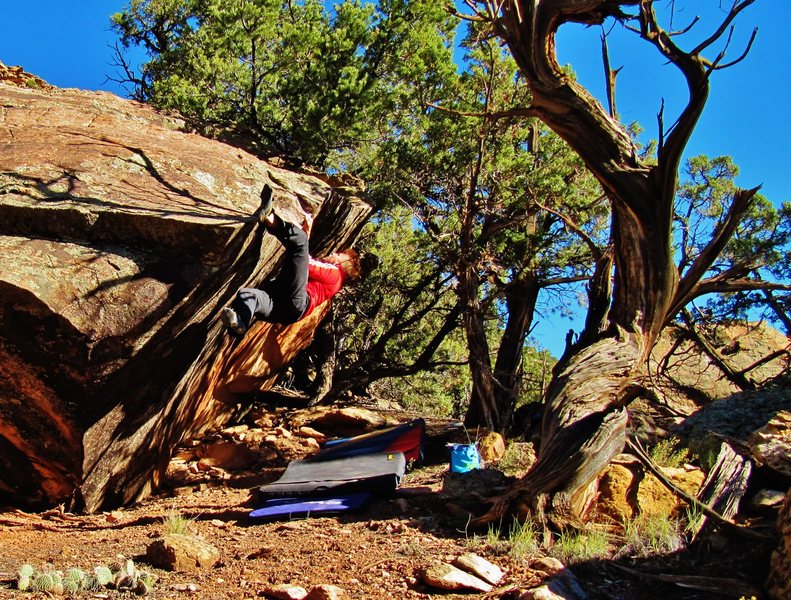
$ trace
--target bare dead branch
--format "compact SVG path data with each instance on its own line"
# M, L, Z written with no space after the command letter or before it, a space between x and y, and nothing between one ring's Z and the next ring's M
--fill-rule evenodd
M791 357L791 353L788 348L784 348L771 353L757 361L751 365L740 371L740 373L745 375L751 371L761 367L763 365L783 356L787 357Z
M746 278L740 279L726 279L710 278L700 282L695 288L692 294L690 294L690 300L711 293L722 293L744 291L791 291L791 285Z
M609 113L612 118L617 118L616 102L615 97L616 78L622 67L614 70L611 67L607 42L607 34L603 31L601 36L602 46L602 55L605 74L605 79Z
M765 535L745 527L739 525L724 517L707 505L701 502L678 487L667 478L645 451L639 441L635 438L630 438L627 442L629 448L645 467L652 474L671 492L692 506L694 506L708 517L723 525L726 525L730 530L747 539L768 539Z
M710 70L722 70L731 67L745 59L749 53L756 38L758 30L757 26L753 31L747 44L745 49L739 57L727 63L721 64L716 64L718 61L710 67ZM720 57L724 57L724 50Z
M748 6L754 3L756 0L734 0L733 5L723 21L711 36L702 42L694 49L689 53L692 55L698 55L704 50L720 39L738 14Z
M668 33L668 35L673 36L677 36L685 34L692 30L693 27L699 22L700 18L699 16L695 16L690 24L686 27L680 30L676 30Z
M490 121L496 121L511 118L525 118L537 116L537 112L532 107L525 107L507 110L508 111L480 112L474 112L460 111L455 109L451 109L434 103L429 102L425 104L427 106L446 113L462 117L479 118Z
M681 313L682 318L687 328L687 333L691 339L698 347L720 370L730 382L734 384L742 390L753 390L757 387L754 382L749 380L744 374L735 370L728 364L726 360L709 341L703 332L701 332L690 314L687 310L682 310Z

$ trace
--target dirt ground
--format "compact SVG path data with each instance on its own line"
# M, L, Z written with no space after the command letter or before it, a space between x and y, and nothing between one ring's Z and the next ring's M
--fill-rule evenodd
M449 468L441 463L410 470L395 497L375 499L360 512L338 516L262 523L249 520L249 513L256 505L255 491L260 483L273 480L283 467L262 469L259 476L212 478L202 473L202 481L193 481L147 499L132 507L94 515L72 515L59 510L33 514L11 509L0 510L0 598L47 598L46 594L25 593L12 589L16 571L26 562L41 570L79 568L87 571L98 565L111 565L130 558L157 578L150 598L243 599L265 597L265 590L283 582L310 590L325 583L343 589L343 598L373 599L428 598L518 598L522 591L539 585L546 574L534 567L537 556L519 557L487 543L486 535L468 532L457 508L440 493ZM677 585L648 574L668 572L736 578L759 587L765 575L770 545L760 547L737 540L722 540L718 549L710 545L689 553L642 562L626 561L617 564L607 561L576 565L572 569L588 598L634 600L740 598L740 593L710 593ZM220 551L220 562L213 568L197 573L170 572L154 568L142 561L148 545L166 533L165 521L174 514L189 519L190 532L201 536ZM482 556L506 572L504 579L490 594L443 592L422 583L420 571L434 560L448 562L469 551ZM112 590L97 595L84 594L78 597L134 597Z

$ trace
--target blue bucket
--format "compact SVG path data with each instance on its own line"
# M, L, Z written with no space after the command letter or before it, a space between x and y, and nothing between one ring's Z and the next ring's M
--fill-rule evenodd
M450 471L454 473L464 473L472 470L481 468L481 459L476 444L449 444L450 450Z

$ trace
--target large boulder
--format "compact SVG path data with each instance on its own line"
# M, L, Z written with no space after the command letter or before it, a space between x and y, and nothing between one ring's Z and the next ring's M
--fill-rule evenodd
M616 522L625 523L639 515L666 516L677 515L684 505L682 501L670 491L652 473L643 473L641 465L626 455L622 455L606 468L599 481L597 504L598 511L612 517ZM679 468L661 467L662 474L683 491L694 497L706 477L701 470L693 467Z
M308 344L324 312L289 327L257 324L240 343L225 333L217 316L241 286L254 284L276 272L282 247L247 217L259 206L258 193L265 182L275 189L275 208L285 219L300 220L302 212L315 213L311 252L318 256L352 244L371 208L317 178L276 168L239 149L186 132L184 122L146 106L105 93L6 85L0 81L0 502L42 507L63 503L88 511L133 502L155 486L177 441L225 421L239 400L270 385L280 369Z
M690 414L708 402L727 398L742 391L741 387L729 379L718 364L677 327L673 325L666 327L653 349L646 365L645 375L648 387L660 398L672 405L675 411ZM722 324L705 331L706 338L712 349L733 372L742 374L746 380L759 387L787 373L789 369L788 349L791 339L764 321L745 324Z

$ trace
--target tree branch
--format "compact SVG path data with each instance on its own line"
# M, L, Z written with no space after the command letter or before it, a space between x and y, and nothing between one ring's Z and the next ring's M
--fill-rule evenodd
M741 279L721 280L717 278L711 278L702 281L694 287L688 297L690 301L707 294L716 293L723 293L743 291L791 291L791 284L785 284L745 278Z
M590 250L591 254L596 262L600 261L602 257L602 252L591 237L575 223L571 217L542 204L536 199L534 199L534 203L541 209L558 217L573 233L577 234Z
M725 360L713 345L708 341L703 333L699 331L697 326L688 311L685 309L680 312L687 329L687 334L692 341L699 347L720 370L730 382L739 387L742 391L747 390L754 390L756 387L755 383L751 381L742 373L735 371Z
M701 502L688 494L671 482L661 471L648 455L636 439L630 438L627 443L630 449L641 462L649 472L653 474L664 486L674 494L688 503L698 509L708 517L720 524L728 526L730 530L747 539L766 540L767 536L737 524L721 515L709 506Z
M475 118L480 118L489 121L496 121L511 118L519 118L519 119L537 116L536 111L530 107L524 107L506 110L507 111L481 112L471 112L448 108L431 102L427 102L426 106L439 110L446 113L462 117Z
M711 36L699 44L696 48L692 50L691 54L698 55L704 50L721 38L722 36L739 13L747 7L755 2L755 0L734 0L734 3L724 20Z
M737 58L730 62L722 64L718 64L720 59L724 58L724 51L719 55L717 60L711 65L710 70L722 70L731 67L736 64L737 64L746 58L750 51L757 35L758 28L754 28L750 38L743 53Z
M701 252L681 279L670 309L667 314L669 319L675 314L694 297L693 291L730 239L760 186L749 190L740 190L736 192L726 215L713 232L711 240Z

